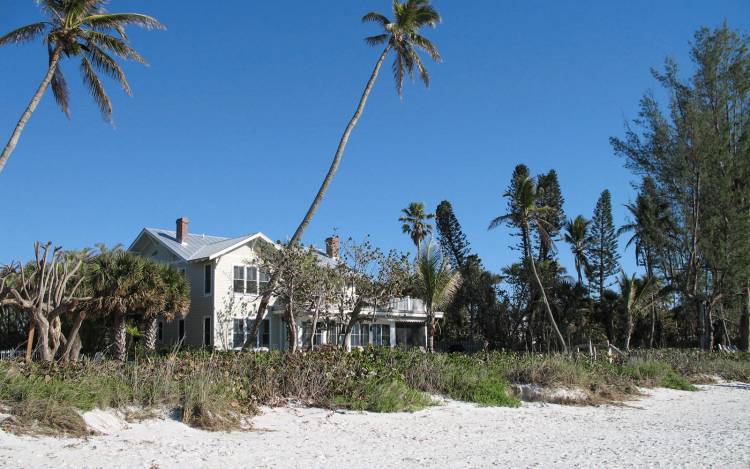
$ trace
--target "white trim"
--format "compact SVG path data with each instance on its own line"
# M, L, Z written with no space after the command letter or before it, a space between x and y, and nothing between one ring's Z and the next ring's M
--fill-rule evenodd
M202 259L191 259L190 262L202 260L212 260L225 254L256 239L261 239L271 244L277 248L281 248L277 244L272 241L269 237L262 233L258 232L228 247L209 256Z

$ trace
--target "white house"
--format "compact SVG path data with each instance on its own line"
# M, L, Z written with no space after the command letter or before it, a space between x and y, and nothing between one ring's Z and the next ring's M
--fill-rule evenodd
M247 338L249 327L255 319L262 286L270 278L259 266L259 243L275 243L262 232L231 238L189 233L188 218L178 218L175 231L156 228L144 228L128 248L130 252L171 265L185 274L191 287L190 311L185 318L167 322L159 322L158 339L163 346L180 342L187 345L211 347L222 350L240 348ZM362 320L354 327L351 338L351 346L375 345L412 347L425 345L425 312L422 301L406 297L393 302L388 309L366 310L361 314ZM286 348L288 340L282 306L272 298L256 338L256 346L277 349ZM341 324L329 319L318 323L315 344L338 344L341 339ZM339 254L339 239L334 236L326 239L326 252L316 251L322 262L333 264ZM310 343L311 325L310 314L303 314L296 319L299 326L299 343L303 346Z

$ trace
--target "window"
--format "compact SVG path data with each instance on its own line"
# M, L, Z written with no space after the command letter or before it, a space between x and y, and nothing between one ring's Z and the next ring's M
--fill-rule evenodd
M158 321L157 326L157 341L162 342L163 340L163 323L162 321Z
M182 341L184 339L185 335L185 323L184 319L180 319L179 322L179 332L178 336L180 341Z
M212 290L212 268L211 264L206 264L204 267L204 294L210 294Z
M252 328L252 323L255 319L233 319L233 348L239 348L243 346ZM261 320L256 338L256 347L270 347L270 325L269 320Z
M212 341L211 326L211 318L209 317L205 317L204 320L204 328L203 333L204 331L203 344L205 346L211 346Z
M245 283L244 278L245 280L245 270L244 266L234 266L233 288L235 293L244 293Z
M331 323L328 328L327 333L327 343L331 345L339 345L339 325L335 323Z
M258 271L257 267L251 266L246 268L247 272L246 293L254 294L258 294Z
M257 343L258 347L270 347L270 324L268 319L262 321L259 327L257 338Z
M390 325L374 324L371 326L372 334L372 343L375 345L390 346Z
M242 347L244 345L245 337L245 319L233 319L233 347L236 348Z
M235 293L258 294L259 292L259 269L255 266L234 266L234 275L233 288ZM268 279L270 278L263 268L260 271L260 286L263 287L268 283Z
M366 324L356 323L353 327L351 335L351 346L354 347L360 346L365 347L369 342L369 325Z
M259 287L259 291L262 293L264 292L266 288L270 281L270 274L267 269L263 268L260 269Z

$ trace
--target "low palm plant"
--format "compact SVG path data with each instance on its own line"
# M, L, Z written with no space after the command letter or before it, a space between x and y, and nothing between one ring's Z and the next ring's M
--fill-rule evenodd
M80 58L80 69L83 76L83 81L106 121L111 121L112 105L97 72L101 73L119 82L125 93L130 94L130 88L123 71L113 56L146 64L145 59L126 43L125 26L135 25L149 29L164 29L163 25L150 16L136 13L107 13L103 6L106 2L102 0L37 0L46 16L46 20L24 26L0 37L0 46L21 43L42 39L48 49L48 63L47 72L17 124L8 142L0 155L0 173L14 150L27 123L47 88L51 86L55 100L65 114L69 116L69 95L67 83L60 67L62 57L70 58L75 57Z
M427 348L429 352L434 352L434 338L436 326L436 311L449 305L460 287L462 279L460 273L452 270L449 263L443 257L440 250L432 243L428 243L418 256L416 264L416 271L420 296L424 302L427 316Z

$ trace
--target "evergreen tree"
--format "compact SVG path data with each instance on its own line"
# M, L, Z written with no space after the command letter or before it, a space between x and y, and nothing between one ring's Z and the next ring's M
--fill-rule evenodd
M452 206L449 201L445 200L438 205L436 212L436 223L438 231L440 244L453 269L460 269L464 266L466 258L470 253L469 244L453 211Z
M595 293L601 298L604 290L608 285L610 278L618 273L619 265L618 240L612 217L611 196L609 190L603 190L596 204L591 226L591 242L588 247L588 257L591 264L590 282Z
M590 264L590 276L589 285L600 300L604 297L604 292L608 285L610 278L616 274L619 268L619 257L617 236L613 221L611 203L611 196L609 191L605 189L601 194L597 202L592 220L591 231L591 242L588 247L588 257ZM605 323L609 340L613 339L613 313L609 310L605 315Z

